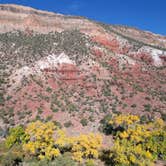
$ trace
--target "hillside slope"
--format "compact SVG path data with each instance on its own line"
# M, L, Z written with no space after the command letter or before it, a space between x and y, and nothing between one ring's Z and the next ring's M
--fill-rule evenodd
M86 19L81 17L67 16L16 5L0 5L0 119L0 127L4 129L19 123L24 124L35 119L42 119L53 120L61 123L61 125L70 126L69 134L74 135L81 132L98 131L99 122L106 114L120 112L137 114L152 118L159 117L166 118L166 37L143 31L133 28L123 26L107 25Z

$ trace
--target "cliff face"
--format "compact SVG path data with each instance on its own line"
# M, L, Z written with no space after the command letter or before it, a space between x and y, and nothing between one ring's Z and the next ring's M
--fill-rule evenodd
M13 125L19 123L24 123L35 118L46 118L50 117L62 123L70 119L73 124L71 131L88 130L92 130L97 131L98 123L103 116L112 112L130 112L150 117L153 116L165 116L166 104L166 37L143 31L133 28L123 26L107 25L89 20L81 17L68 16L37 10L27 7L12 5L0 5L0 98L0 107L2 122L0 126L7 125ZM93 121L90 121L86 129L79 124L80 118L92 118L93 115Z
M72 16L66 16L61 14L57 14L49 12L37 10L32 8L28 7L13 5L0 5L0 21L1 25L0 30L1 32L5 32L10 31L15 29L20 30L30 29L41 33L46 33L54 31L58 31L61 32L61 31L75 28L87 33L91 35L94 33L101 34L99 33L104 33L102 28L95 23L89 20L82 17ZM110 26L110 29L114 30L114 31L124 35L146 43L161 47L166 48L166 37L148 32L141 31L137 29L123 26Z
M0 32L5 32L10 31L14 29L23 30L28 29L36 31L42 33L46 33L54 31L56 31L60 32L64 30L76 28L84 30L85 29L91 29L91 31L94 27L93 23L92 23L86 19L80 18L81 17L66 16L59 14L52 13L48 12L45 12L26 7L19 6L13 5L0 5L0 13L1 13L0 17L1 27Z

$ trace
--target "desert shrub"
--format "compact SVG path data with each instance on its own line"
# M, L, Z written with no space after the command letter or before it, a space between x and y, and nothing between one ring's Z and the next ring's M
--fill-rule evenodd
M84 118L83 117L80 121L80 122L82 125L83 126L87 126L88 124L88 120Z
M14 166L19 165L19 162L20 164L23 160L23 154L22 147L19 145L15 145L8 151L3 153L0 160L0 165L5 166Z
M42 114L43 112L42 108L40 106L37 110L38 114Z
M56 146L58 146L59 150L60 148L62 152L63 150L64 149L70 144L69 139L66 134L65 130L59 129L56 131L56 138L55 142Z
M104 96L109 97L107 96L111 96L111 91L106 88L104 88L103 91Z
M4 131L2 127L0 127L0 137L3 137L4 135Z
M3 105L5 100L3 95L4 94L0 93L0 105Z
M118 140L120 139L116 140L112 149L111 150L110 155L110 159L112 163L112 165L121 166L129 166L133 165L142 166L148 166L153 165L153 158L150 152L143 149L141 145L135 145L131 143L131 142L126 139Z
M0 144L0 157L1 155L1 154L6 153L7 153L9 149L6 147L6 145L5 141L1 141Z
M142 115L140 118L140 123L144 124L148 122L149 122L149 118L145 115Z
M7 101L11 99L13 97L11 96L7 96L6 99Z
M136 108L138 106L136 104L132 104L131 106L132 108Z
M77 166L78 164L70 157L72 156L66 155L62 155L64 156L60 156L58 157L50 163L50 166L56 166L54 165L59 166Z
M88 160L87 160L85 164L87 165L85 166L95 166L95 164L94 160L90 159Z
M59 149L54 146L54 139L53 137L54 131L56 127L53 123L49 122L45 123L40 122L40 121L29 123L25 131L26 137L26 142L23 146L24 151L25 151L31 155L33 156L37 156L40 159L45 159L45 158L49 160L54 158L60 155L60 153Z
M52 88L48 87L47 87L46 91L50 93L52 92Z
M83 135L83 134L79 136L71 138L72 150L71 148L72 155L74 160L81 162L82 162L83 158L88 159L98 158L99 156L99 151L102 146L102 139L101 135L97 134L89 133L91 134Z
M151 105L149 104L145 104L144 107L144 111L150 112L151 110Z
M163 120L159 119L156 120L152 123L148 124L146 127L146 134L150 129L150 133L144 141L142 141L143 147L148 150L152 153L154 159L159 159L166 160L166 126Z
M95 122L95 119L93 115L90 115L89 118L88 118L90 122Z
M58 127L56 128L62 128L62 124L61 123L57 121L53 121L54 125Z
M0 160L1 165L6 166L13 166L17 165L22 162L22 161L21 157L13 153L9 152L4 156L2 157L1 162Z
M104 117L100 122L101 124L99 128L99 131L103 132L108 135L109 134L112 132L112 128L109 124L109 122L112 118L112 114L108 114L105 116Z
M67 128L72 126L73 125L71 121L68 121L64 123L64 126Z
M126 165L124 166L136 165L140 166L153 165L154 161L159 159L166 160L166 125L162 119L156 119L153 121L147 121L146 123L142 123L137 116L125 115L121 115L123 116L116 116L108 123L116 127L120 125L123 130L116 130L115 136L115 140L114 145L110 152L110 160L112 163L112 165Z
M165 122L166 120L166 113L161 113L161 117Z
M45 120L47 122L51 121L53 117L53 115L48 115Z
M112 114L108 114L105 116L104 117L100 122L101 124L105 124L109 122L112 118Z
M42 120L41 116L37 114L35 118L36 121L39 121L37 120L41 121L42 121Z
M20 144L25 141L25 132L23 127L21 126L16 126L18 127L10 128L9 130L9 134L6 139L6 145L9 149L10 148L15 144Z
M69 112L74 112L78 110L76 106L73 104L71 102L68 106L68 107Z
M108 126L107 127L111 133L112 134L116 135L119 132L125 131L127 129L135 123L139 122L139 117L135 115L125 115L121 114L119 115L113 115L112 119L108 122Z
M59 111L59 109L57 108L52 107L51 109L54 113Z
M23 165L30 166L50 166L50 165L49 161L45 159L41 160L31 159L32 160L25 161L24 160Z
M161 146L160 144L160 143L164 145L166 140L166 126L163 120L159 119L158 119L153 122L150 122L146 124L137 124L133 125L129 128L126 130L122 132L117 133L117 137L121 139L125 139L129 140L135 144L144 144L144 146L147 150L148 149L150 141L152 142L156 140L157 144L153 145L157 148L157 146ZM145 146L146 144L147 146L147 147ZM159 147L161 148L163 147Z
M78 136L72 137L67 137L65 131L61 130L58 130L57 133L57 138L55 142L55 145L60 149L61 153L70 152L71 152L72 158L73 159L77 161L82 162L84 158L85 159L89 159L98 158L99 154L99 151L102 146L102 136L99 134L95 134L91 133L87 134L82 134Z

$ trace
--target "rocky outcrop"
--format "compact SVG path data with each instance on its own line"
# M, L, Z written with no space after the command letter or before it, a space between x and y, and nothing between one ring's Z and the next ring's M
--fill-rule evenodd
M74 28L78 29L82 29L82 31L93 31L94 25L93 23L84 18L77 17L71 16L64 16L64 15L41 11L26 7L14 5L0 5L0 21L1 25L0 28L0 32L5 32L10 31L15 29L20 30L24 30L28 28L37 32L44 33L46 33L54 31L61 31L69 29L74 29Z

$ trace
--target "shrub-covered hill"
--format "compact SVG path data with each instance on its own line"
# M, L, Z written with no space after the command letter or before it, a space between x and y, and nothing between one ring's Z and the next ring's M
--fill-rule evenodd
M79 125L79 129L83 130L82 123L87 126L87 130L97 130L98 123L104 115L113 112L130 112L149 117L161 117L165 120L165 108L166 104L165 87L165 66L156 67L152 64L147 64L143 61L137 60L126 55L118 54L98 43L93 39L77 30L71 30L59 33L55 32L44 34L39 34L32 32L29 34L19 31L9 32L0 34L0 48L1 52L0 79L1 90L0 97L0 109L2 122L1 127L3 128L20 123L24 124L34 119L44 119L48 118L59 122L63 125L67 122L74 131Z
M136 153L132 151L135 144L127 140L130 134L137 127L146 132L153 128L154 119L166 120L166 52L165 37L125 26L107 25L90 20L85 18L61 15L37 10L25 7L13 5L0 5L0 136L2 140L7 137L15 142L19 142L20 147L16 146L8 147L11 151L20 148L19 151L24 155L25 150L22 146L30 141L15 140L14 136L10 136L10 131L15 133L25 134L27 128L32 122L39 123L44 127L48 121L66 130L67 139L71 138L76 140L76 144L77 149L73 150L73 142L70 142L70 146L65 149L70 155L64 156L64 149L59 149L54 142L57 139L51 139L51 147L48 151L41 152L40 146L34 153L29 156L38 161L39 154L42 159L44 152L44 159L46 152L50 154L49 158L57 160L55 161L42 161L45 162L63 162L63 157L69 162L77 165L73 159L73 154L76 150L77 157L90 165L94 162L90 160L96 157L95 162L103 163L100 154L100 148L92 152L84 152L80 155L80 148L77 144L81 139L85 138L96 146L93 138L97 132L102 135L103 144L101 146L109 156L103 156L115 164L120 165L130 164L130 162L137 162L135 156L139 155L142 164L147 156L147 162L152 163L159 159L165 160L159 153L164 153L161 152L142 148L142 146L149 146L139 142ZM122 114L131 114L139 116L142 122L147 122L147 128L142 128L141 124L134 126L131 131L124 123L125 127L109 124L107 120L115 114L117 115ZM7 148L3 156L3 161L10 156ZM164 147L163 143L156 135L151 139L155 139ZM123 154L127 147L129 158L125 158ZM121 149L112 148L114 140L116 146ZM19 160L27 162L23 155ZM123 143L117 139L124 137ZM108 153L105 147L109 147L110 152ZM11 162L16 161L12 157ZM156 147L161 146L153 143ZM20 125L24 127L17 127Z

